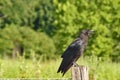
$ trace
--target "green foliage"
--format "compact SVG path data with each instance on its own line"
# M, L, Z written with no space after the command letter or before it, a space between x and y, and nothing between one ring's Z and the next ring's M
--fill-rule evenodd
M53 5L53 1L51 0L38 0L38 4L37 2L36 6L34 6L34 8L36 15L35 19L33 23L34 24L34 28L35 30L39 30L44 32L48 34L49 36L53 36L54 34L52 33L54 33L56 28L55 27L53 24L55 17L55 6Z
M56 12L58 15L58 17L56 19L54 24L59 27L59 29L57 35L60 43L56 43L59 47L60 45L60 50L64 50L73 39L74 38L76 37L77 33L78 32L83 29L91 29L95 30L95 32L93 36L89 39L89 41L87 49L85 53L85 55L95 55L99 57L104 57L109 58L107 57L111 56L111 58L116 57L119 61L119 56L120 56L118 48L120 48L120 44L118 40L120 40L120 25L119 21L120 17L119 15L120 9L119 0L115 0L115 2L111 1L112 0L104 1L98 1L94 0L90 1L86 0L76 0L74 1L70 0L64 1L54 0L54 4L55 4L57 8L56 7ZM62 52L63 51L59 52L62 53Z
M0 25L0 27L5 27L5 24L14 24L23 25L27 25L32 26L33 24L32 23L35 17L34 6L35 6L37 2L31 0L27 1L29 0L1 0L0 3L1 10L0 13L1 14L4 16L2 17L0 23L3 25Z
M0 24L1 24L0 27L1 28L5 27L5 24L15 24L23 26L27 26L31 27L35 30L38 30L46 33L50 36L52 36L54 32L55 27L53 25L54 20L55 8L53 4L52 0L34 0L36 1L32 0L1 0L0 3L0 5L1 9L0 14L4 15L3 16L0 21Z
M25 55L30 56L30 53L34 53L33 52L37 54L46 56L46 57L50 58L50 55L53 56L55 52L56 48L55 50L54 42L45 34L41 32L42 33L36 32L30 28L28 27L21 27L13 25L7 25L5 28L0 30L1 34L0 35L0 45L3 45L0 47L0 51L3 51L0 53L4 53L8 54L8 53L12 54L12 51L14 47L14 42L19 42L17 43L21 44L24 49ZM49 42L49 46L48 44Z

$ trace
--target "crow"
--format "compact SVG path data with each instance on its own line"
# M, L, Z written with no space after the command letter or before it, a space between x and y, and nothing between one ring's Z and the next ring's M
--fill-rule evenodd
M77 38L70 44L61 57L62 59L61 65L60 66L57 72L57 73L61 72L63 75L64 77L64 75L69 69L72 65L76 65L76 63L75 63L82 54L87 44L88 38L93 32L93 30L89 30L85 29L87 30L82 30Z

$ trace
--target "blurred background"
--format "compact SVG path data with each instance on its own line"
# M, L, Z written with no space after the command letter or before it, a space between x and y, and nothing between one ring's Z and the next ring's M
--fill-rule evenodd
M80 31L84 29L91 29L95 31L93 35L90 38L86 49L81 59L79 59L78 64L81 64L89 66L90 70L89 74L90 80L120 80L120 43L120 0L113 0L115 1L109 0L67 0L0 0L0 77L3 78L62 78L61 74L56 73L61 61L61 55L70 43L78 36ZM64 78L71 78L71 74L70 70L68 71Z

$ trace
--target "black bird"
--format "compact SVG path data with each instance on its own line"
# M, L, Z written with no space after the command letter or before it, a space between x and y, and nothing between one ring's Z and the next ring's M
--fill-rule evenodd
M72 65L75 65L75 63L82 54L87 44L88 39L89 35L93 33L93 30L82 30L79 36L77 37L79 38L77 38L70 44L61 57L62 58L63 58L60 66L57 72L58 74L59 72L63 73L63 77L64 75Z

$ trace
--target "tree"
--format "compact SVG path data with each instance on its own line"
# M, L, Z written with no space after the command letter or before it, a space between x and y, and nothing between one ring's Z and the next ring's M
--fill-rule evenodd
M54 5L55 3L57 8L56 10L56 14L57 12L58 16L55 21L55 25L59 27L58 34L55 36L60 40L59 42L61 43L57 43L59 47L61 45L60 49L63 50L64 50L64 46L68 45L75 36L79 33L76 33L80 31L83 29L91 29L95 30L95 33L93 37L92 35L92 38L89 43L89 46L91 46L85 53L85 55L95 55L99 57L104 57L108 58L111 54L111 58L113 54L117 54L118 57L119 53L118 48L120 47L118 41L120 38L119 34L120 32L118 31L120 26L119 20L120 18L119 13L120 11L119 0L116 0L113 2L109 0L107 1L98 1L94 0L90 1L86 0L74 0L76 1L69 0L65 1L65 0L60 1L58 0L54 0ZM61 51L60 53L62 53ZM60 37L57 37L58 36ZM117 47L114 47L115 46Z
M52 58L50 57L54 56L56 50L53 40L51 39L45 34L41 32L39 33L40 32L36 32L30 28L26 26L22 27L21 27L14 25L6 25L6 27L5 28L0 30L1 31L0 38L0 45L3 45L0 48L0 50L2 54L6 54L11 56L13 51L16 46L17 44L17 46L21 46L24 50L25 56L30 57L31 54L34 53L40 55L45 56L45 58ZM50 55L52 56L49 56Z

